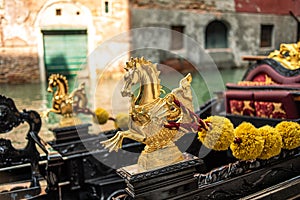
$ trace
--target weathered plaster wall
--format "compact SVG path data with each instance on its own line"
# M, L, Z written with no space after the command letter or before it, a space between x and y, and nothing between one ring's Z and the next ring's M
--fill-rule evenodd
M28 82L36 81L35 75L43 76L43 49L41 29L45 26L53 25L58 26L70 26L78 24L78 20L70 18L69 22L61 21L54 17L42 16L48 12L53 12L47 9L54 5L65 5L69 4L83 8L85 16L91 16L83 19L81 24L88 25L89 55L93 54L89 63L90 75L94 75L96 71L110 61L108 53L124 53L128 47L128 43L132 38L133 44L133 50L135 44L143 44L141 37L123 37L118 37L116 41L108 44L98 52L93 50L100 45L123 32L133 28L147 27L151 26L169 28L173 25L185 25L185 34L191 38L204 49L205 41L205 29L208 23L216 19L225 22L229 29L229 49L206 50L221 67L239 66L248 64L240 59L242 55L249 55L264 54L278 47L281 42L290 43L296 41L297 24L288 12L289 8L298 16L297 4L299 4L299 0L288 0L283 6L281 1L268 0L264 1L254 0L130 0L130 7L127 0L109 0L110 10L109 14L104 12L104 0L41 0L37 1L29 0L4 0L0 8L0 79L2 83L14 82L14 77L18 77L15 82ZM270 48L259 48L260 24L274 24L274 45ZM169 49L171 32L163 31L148 38L147 44L158 48ZM148 59L159 62L169 55L165 52L148 49L142 52ZM175 52L181 55L191 57L196 60L201 59L200 52L190 48L188 44L184 50ZM273 11L279 15L271 14ZM88 23L85 19L91 19Z
M262 14L261 15L253 14L247 14L237 14L237 24L239 28L237 32L235 33L237 37L235 42L237 45L237 47L242 54L251 53L255 55L258 54L266 54L270 51L274 49L278 49L281 43L296 43L297 27L297 23L289 16L282 16ZM274 24L274 45L269 48L259 48L260 40L260 24Z
M156 9L179 10L188 10L196 12L202 12L221 11L235 11L235 4L234 0L225 0L227 1L220 0L222 1L214 0L130 0L131 6L131 7L140 8Z
M236 10L237 12L256 13L273 14L284 15L288 15L291 10L296 16L300 16L300 10L298 9L300 5L300 1L298 0L283 0L285 1L279 0L235 0Z
M39 70L38 65L38 59L36 49L30 47L14 48L9 47L4 49L2 46L0 56L0 83L14 83L18 84L23 83L30 83L39 82L40 78Z
M34 4L30 1L15 1L3 1L3 4L0 10L0 35L1 39L0 48L0 83L13 83L36 82L39 80L38 55L37 53L36 42L34 31L34 27L32 25L37 11L33 9L39 6ZM38 4L44 1L38 1L37 4Z
M25 82L35 82L44 76L43 65L43 45L41 29L43 29L44 25L49 26L53 25L58 27L78 25L78 21L83 19L88 26L88 54L92 53L95 48L106 40L116 35L129 29L129 24L128 5L127 1L121 0L109 0L109 13L105 13L104 8L104 0L95 1L91 0L41 0L37 1L29 0L4 0L2 5L0 5L0 83ZM62 12L69 10L69 7L63 7L63 5L74 5L73 7L83 8L85 16L90 15L91 21L87 22L78 15L78 19L71 17L66 25L66 21L49 15L43 15L50 10L46 10L55 5L62 5ZM95 73L95 67L91 65L90 73ZM53 16L55 10L53 10Z
M140 3L147 0L136 0L134 5L131 10L131 14L132 18L131 23L131 27L135 28L152 26L169 28L173 25L184 25L185 27L184 32L187 36L193 38L203 49L205 42L205 30L207 25L214 20L220 20L227 25L229 32L228 36L229 48L225 49L216 49L206 50L206 52L210 54L219 67L224 67L243 66L249 63L242 61L241 56L246 55L250 55L267 54L271 51L279 47L279 43L291 43L296 42L297 24L289 15L280 15L249 13L238 13L234 12L234 1L225 1L223 5L218 2L218 6L212 3L211 3L208 11L206 6L203 10L195 10L188 8L185 10L174 10L170 8L175 5L171 4L167 7L167 3L162 6L148 8ZM261 24L274 24L274 45L269 48L260 48L260 28ZM170 34L168 35L161 35L151 41L154 43L170 43ZM185 50L180 52L180 54L186 57L191 50L187 48ZM160 54L156 60L161 60L166 59ZM156 55L152 52L149 52L149 56ZM226 7L224 4L228 4L232 6ZM140 43L143 41L136 41L136 43ZM193 1L196 2L205 2L203 1ZM163 1L154 1L158 3ZM222 8L226 8L226 10L221 10ZM198 60L196 64L201 62ZM209 1L213 2L217 1Z

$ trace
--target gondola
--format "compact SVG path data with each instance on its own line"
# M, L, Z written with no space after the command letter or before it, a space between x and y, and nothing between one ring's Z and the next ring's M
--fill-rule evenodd
M145 199L272 199L294 199L299 198L300 176L300 147L281 149L279 154L267 159L239 159L234 156L231 149L219 151L208 148L200 142L198 134L192 133L186 134L175 143L183 148L185 160L180 162L149 170L136 174L130 174L127 167L137 163L139 154L143 151L145 145L130 139L125 139L122 144L122 151L112 152L100 145L108 138L112 138L116 135L118 130L105 131L97 135L89 134L89 124L84 124L76 127L72 126L53 130L59 140L45 143L38 135L41 125L41 118L37 112L24 110L20 112L16 107L13 100L4 96L0 96L0 132L4 134L23 123L28 123L30 128L26 136L29 144L23 149L16 149L11 145L11 141L7 139L0 139L0 199ZM218 93L217 97L210 100L203 105L195 113L203 120L213 115L224 117L230 120L235 128L239 127L242 123L248 122L257 128L268 125L274 127L283 121L292 122L299 124L300 114L299 104L300 88L300 69L288 69L280 59L286 59L286 50L272 57L258 61L247 70L242 80L238 83L226 83L226 90ZM123 157L129 158L119 166L108 165L108 160L117 160Z

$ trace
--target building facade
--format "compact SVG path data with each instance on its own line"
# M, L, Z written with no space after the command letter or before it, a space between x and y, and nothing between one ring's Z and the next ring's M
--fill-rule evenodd
M214 60L218 67L222 68L247 65L247 63L240 58L244 55L265 55L278 48L280 43L292 43L297 41L299 37L299 24L298 17L300 13L300 0L263 0L148 0L96 0L41 0L37 1L23 0L0 0L0 83L31 82L45 81L47 76L53 72L66 72L70 74L80 73L87 76L95 76L97 70L106 65L109 52L114 52L121 48L120 54L135 49L136 45L143 44L144 37L129 36L135 38L120 37L116 39L117 46L111 43L101 51L94 53L96 48L113 37L137 28L148 27L163 28L171 33L154 36L147 41L150 46L163 45L165 51L142 51L142 55L156 62L160 62L173 56L181 56L189 58L191 54L197 54L197 52L192 52L185 40L178 32L192 39ZM170 56L166 51L175 52ZM202 65L195 59L195 64Z
M243 66L248 63L242 60L242 56L247 55L268 55L269 52L279 48L280 43L292 43L296 42L299 35L297 18L300 14L300 1L296 0L289 0L285 1L275 0L207 0L187 0L183 1L177 0L136 0L132 3L131 10L131 28L137 28L150 26L161 27L180 32L195 40L212 58L218 67L222 68L238 66ZM176 46L170 45L170 50L174 50L174 54L178 54L186 58L190 58L189 53L190 49L183 43L186 41L179 41L182 45ZM161 42L153 41L159 43L166 41L170 43L178 42L178 38L174 37L170 33L166 38L161 37L157 39ZM161 52L159 55L158 63L167 58ZM195 65L202 62L195 60ZM149 56L153 55L152 51Z
M37 1L19 0L0 0L0 60L1 64L0 69L0 83L16 83L45 81L47 76L51 73L56 72L62 72L71 75L80 71L84 74L89 75L95 72L95 66L89 66L91 62L96 64L96 61L89 61L89 55L93 53L94 49L102 43L117 34L129 30L129 23L128 6L127 1L119 0L108 1L102 0L95 1L91 0L41 0Z

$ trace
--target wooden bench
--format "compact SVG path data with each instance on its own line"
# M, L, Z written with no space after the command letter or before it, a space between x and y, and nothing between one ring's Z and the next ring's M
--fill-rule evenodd
M241 57L243 59L241 60L248 61L253 61L262 60L267 58L267 56L256 56L250 55L246 55Z

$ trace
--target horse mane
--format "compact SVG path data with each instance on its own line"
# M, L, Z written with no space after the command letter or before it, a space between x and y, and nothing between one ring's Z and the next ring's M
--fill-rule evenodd
M127 72L129 69L136 68L146 67L154 69L155 75L156 75L158 80L158 84L160 84L160 78L159 80L160 71L158 71L157 66L157 64L153 64L150 60L146 60L144 57L138 58L139 57L134 58L132 56L128 62L126 62L126 66L124 68Z

